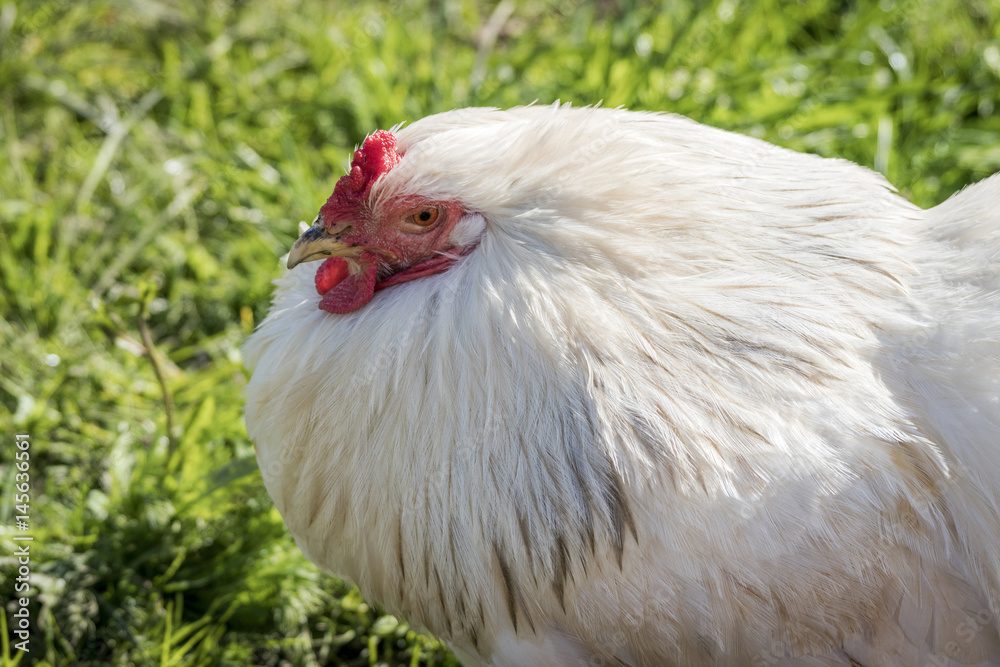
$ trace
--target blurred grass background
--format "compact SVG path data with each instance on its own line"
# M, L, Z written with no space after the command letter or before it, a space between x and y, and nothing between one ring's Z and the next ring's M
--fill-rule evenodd
M242 421L242 341L266 312L271 281L302 220L311 220L366 132L455 107L554 101L672 111L800 150L847 158L881 171L916 203L927 207L1000 168L1000 9L998 0L831 0L632 3L553 0L538 3L467 0L351 4L313 0L52 1L4 3L0 11L0 429L0 595L9 621L14 608L13 433L31 433L33 633L29 657L0 642L2 664L103 665L395 665L456 664L441 645L364 602L355 590L313 568L297 550L264 492Z

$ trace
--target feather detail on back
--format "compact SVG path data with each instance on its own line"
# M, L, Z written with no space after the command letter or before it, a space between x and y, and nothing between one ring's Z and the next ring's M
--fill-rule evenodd
M1000 664L997 624L1000 596L1000 312L1000 182L994 177L926 213L896 196L881 177L848 162L799 154L672 116L556 105L505 110L466 109L430 117L395 132L402 159L370 188L371 202L411 195L461 203L469 213L452 234L481 240L446 272L384 289L357 312L335 316L317 309L314 265L299 265L278 279L271 313L245 347L254 374L247 390L247 421L267 488L303 551L320 566L356 581L364 594L447 639L467 658L497 664L580 664L580 659L627 665L824 664Z

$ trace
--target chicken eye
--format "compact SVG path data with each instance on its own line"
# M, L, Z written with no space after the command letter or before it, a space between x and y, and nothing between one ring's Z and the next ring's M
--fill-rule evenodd
M440 212L437 207L429 207L427 208L421 209L411 214L407 217L407 221L422 227L427 227L435 223L439 216Z

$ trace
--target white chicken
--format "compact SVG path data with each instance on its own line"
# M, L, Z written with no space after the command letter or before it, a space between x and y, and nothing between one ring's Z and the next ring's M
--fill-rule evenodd
M319 566L356 582L365 596L445 639L468 665L1000 665L1000 175L977 184L927 212L898 197L881 176L845 161L800 154L670 115L557 105L508 109L462 109L369 137L313 225L292 248L270 312L244 348L252 372L245 415L267 489L303 551Z

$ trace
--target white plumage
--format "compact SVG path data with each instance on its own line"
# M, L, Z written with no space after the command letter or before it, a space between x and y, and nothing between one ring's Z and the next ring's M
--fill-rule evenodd
M847 162L800 154L674 116L558 105L505 110L467 109L436 115L394 131L400 159L371 186L364 208L376 220L390 201L458 202L462 215L448 235L449 247L472 248L446 270L381 290L351 313L320 311L313 264L301 264L279 278L271 312L245 347L253 375L247 390L247 420L266 486L302 550L321 567L355 581L366 596L446 639L469 664L518 665L1000 665L1000 177L994 176L926 212L899 198L879 175Z

